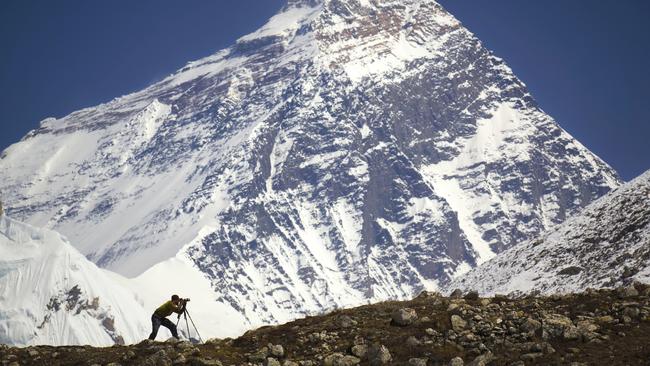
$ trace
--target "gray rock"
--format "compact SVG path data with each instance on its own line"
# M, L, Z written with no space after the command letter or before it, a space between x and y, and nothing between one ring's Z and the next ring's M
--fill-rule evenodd
M359 323L351 317L347 315L343 315L338 318L338 324L343 328L349 328L357 325Z
M383 345L378 344L374 344L368 348L367 358L371 366L388 364L393 359L387 347Z
M177 344L174 346L180 350L186 350L194 347L193 344L188 341L181 341L177 342L174 342Z
M449 366L464 366L464 362L462 358L460 357L456 357L452 359L451 359L449 363Z
M269 354L269 352L268 347L264 347L262 348L256 352L248 356L248 360L251 362L262 362L266 359Z
M467 322L458 315L455 314L451 316L451 321L452 329L457 332L460 331L464 330L467 326Z
M181 365L185 364L187 360L183 354L180 354L174 359L173 364L174 365Z
M411 336L407 338L406 342L405 342L407 346L411 347L415 347L421 345L422 342L415 337L413 336Z
M564 337L565 331L568 329L575 328L572 321L565 316L558 314L550 314L543 317L542 327L545 338L555 338ZM569 338L575 334L579 335L577 329L568 331Z
M203 358L195 358L193 359L192 359L190 364L193 366L223 366L221 362L217 360L211 360ZM279 365L280 364L276 365L279 366Z
M366 344L357 344L352 347L351 352L353 355L362 359L367 355L368 347Z
M281 366L281 364L277 359L272 357L268 357L264 362L263 365L266 366Z
M351 366L359 364L361 360L355 356L345 355L341 353L334 353L325 357L322 362L322 366Z
M490 352L483 354L476 357L473 361L468 364L468 366L486 366L491 362L494 360L494 355Z
M638 296L639 294L638 290L632 285L628 285L630 286L620 287L616 289L617 296L622 299L624 298L628 298Z
M417 314L415 310L410 308L402 308L393 312L392 317L392 321L396 324L401 326L405 326L413 324L418 318Z
M426 366L427 364L427 359L423 358L410 358L408 362L409 365L416 366Z
M537 331L541 329L542 325L542 323L534 319L530 318L526 318L521 324L519 328L521 331L529 335L534 335Z
M274 345L270 343L269 342L268 347L270 355L277 358L281 358L284 357L284 349L282 345Z
M455 289L450 293L449 298L454 299L458 299L462 298L462 291L459 289Z
M479 299L479 295L478 291L474 290L470 290L464 297L464 299L472 301L478 300Z
M289 360L285 360L282 364L282 366L300 366L300 364L296 362Z
M528 353L520 356L521 360L524 361L532 361L536 359L544 356L544 354L542 353Z

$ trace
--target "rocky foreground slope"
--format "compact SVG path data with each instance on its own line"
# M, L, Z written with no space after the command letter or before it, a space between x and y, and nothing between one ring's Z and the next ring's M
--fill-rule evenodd
M412 301L386 302L333 312L326 315L303 318L280 326L269 326L250 331L236 339L212 339L203 344L194 345L188 342L158 342L144 341L136 345L101 348L85 347L58 347L46 346L22 348L0 347L0 360L3 365L272 365L294 366L323 365L601 365L650 365L650 350L646 347L650 334L650 286L637 283L617 290L589 290L585 293L539 297L510 298L503 296L481 298L474 292L443 297L436 293L423 293Z

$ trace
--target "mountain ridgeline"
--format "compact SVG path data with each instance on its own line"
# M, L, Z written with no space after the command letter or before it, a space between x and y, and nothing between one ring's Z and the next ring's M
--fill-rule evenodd
M390 299L403 299L446 285L450 280L518 243L534 237L621 184L614 171L557 125L537 104L523 83L467 29L433 0L292 0L262 28L237 40L235 45L192 63L146 89L57 119L49 119L3 153L0 162L0 189L6 199L8 215L31 224L62 232L81 253L100 266L133 278L160 263L181 259L211 283L214 300L241 315L246 326L279 322L340 307Z

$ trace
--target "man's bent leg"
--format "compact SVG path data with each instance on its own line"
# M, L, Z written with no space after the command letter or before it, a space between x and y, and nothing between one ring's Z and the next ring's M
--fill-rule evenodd
M173 337L177 339L179 339L179 337L177 333L177 329L175 324L173 322L166 318L163 318L161 324L166 327L171 331Z
M152 315L151 319L152 323L152 331L149 337L150 340L154 340L157 335L158 330L161 324L161 319L155 315Z

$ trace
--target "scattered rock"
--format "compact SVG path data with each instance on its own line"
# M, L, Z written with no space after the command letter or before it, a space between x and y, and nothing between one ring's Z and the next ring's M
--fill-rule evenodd
M421 358L410 358L408 362L409 365L416 366L427 366L427 359Z
M264 360L268 357L269 353L268 347L264 347L262 348L256 352L248 356L248 360L251 362L264 362Z
M412 324L416 321L418 317L416 311L410 308L402 308L393 312L392 317L392 322L397 325L402 326L407 326Z
M411 347L415 347L421 345L422 342L415 337L413 336L411 336L407 338L406 342L405 342L407 346Z
M628 285L630 286L620 287L616 289L617 296L622 299L627 298L638 296L639 294L638 290L632 285Z
M353 355L359 358L363 359L367 355L368 347L366 344L357 344L352 347L351 352Z
M460 357L456 357L452 359L451 359L449 363L449 366L464 366L464 362L462 358Z
M449 296L450 299L458 299L462 298L462 292L460 289L456 289L452 291Z
M387 347L383 345L378 344L374 344L368 348L367 357L369 362L371 366L388 364L392 359L392 357Z
M269 343L267 347L271 356L278 358L280 358L284 357L284 349L282 345L274 345L270 343Z
M470 301L475 301L479 299L479 295L478 291L474 290L470 290L464 297L464 299Z
M530 336L534 335L536 332L542 328L542 323L534 319L530 318L525 318L523 322L521 324L519 328L522 332L527 334Z
M355 326L359 323L351 317L347 315L343 315L338 318L338 323L340 327L345 328L350 328Z
M266 366L281 366L281 364L277 359L272 357L268 357L264 362L263 365Z
M358 358L353 356L345 355L341 353L334 353L327 356L323 359L322 366L350 366L359 364L362 361Z
M491 362L494 360L494 356L491 352L487 352L487 353L477 356L473 361L468 364L468 366L486 366Z
M462 318L458 315L455 314L451 316L451 321L452 329L457 332L460 331L464 330L467 326L467 322Z

